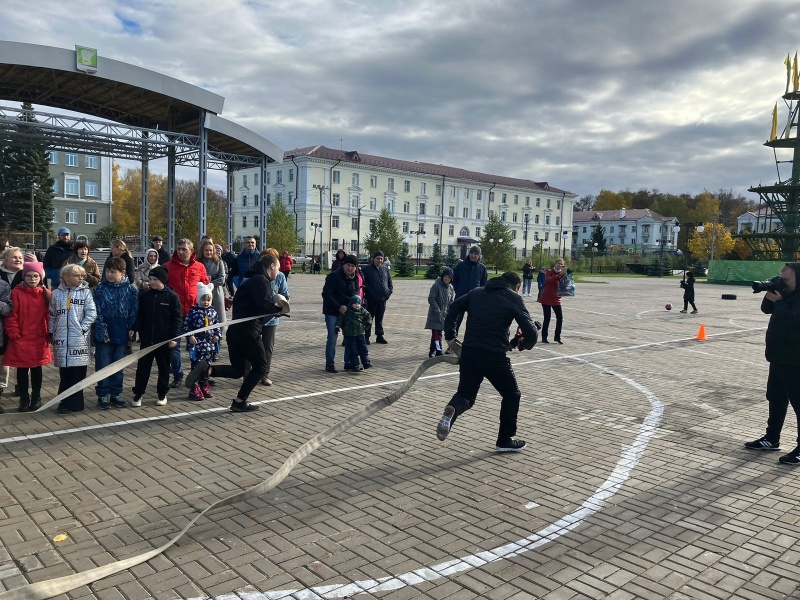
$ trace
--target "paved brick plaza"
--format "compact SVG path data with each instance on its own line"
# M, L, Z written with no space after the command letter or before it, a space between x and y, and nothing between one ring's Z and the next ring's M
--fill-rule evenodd
M260 499L221 509L199 523L177 546L147 563L70 593L69 597L142 600L148 598L429 598L438 600L551 598L800 598L799 470L776 462L780 453L744 451L742 442L762 435L766 416L763 340L767 319L749 288L697 284L698 315L682 315L678 279L637 278L578 285L578 297L565 299L564 345L542 345L512 357L523 394L518 434L530 444L521 454L493 452L500 398L485 384L475 408L458 421L446 443L437 442L434 427L456 384L455 367L440 364L397 403L350 430L300 464L280 487ZM236 382L222 382L214 388L215 398L200 404L188 402L184 387L159 408L150 394L142 408L98 412L91 392L86 413L62 418L51 411L33 416L0 415L0 590L65 575L138 554L162 544L207 504L266 479L304 441L397 387L427 355L429 335L423 328L429 282L398 282L387 311L387 346L369 346L375 369L359 374L323 372L325 331L320 308L322 276L291 276L293 317L279 325L271 387L258 387L251 400L264 402L257 414L228 413ZM795 420L790 410L781 446L788 452L795 444ZM57 383L49 367L44 399L52 398ZM710 340L692 340L703 322ZM540 306L526 297L534 318L541 320ZM736 301L719 300L728 291L739 295Z

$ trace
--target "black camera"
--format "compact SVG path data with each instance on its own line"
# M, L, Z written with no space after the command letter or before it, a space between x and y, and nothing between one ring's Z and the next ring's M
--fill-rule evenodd
M785 289L785 283L779 275L766 281L753 282L752 285L753 293L766 292L783 292Z

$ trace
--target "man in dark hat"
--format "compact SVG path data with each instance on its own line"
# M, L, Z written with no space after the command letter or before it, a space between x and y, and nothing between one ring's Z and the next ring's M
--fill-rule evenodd
M171 256L167 249L163 245L163 238L156 235L151 238L151 247L158 252L158 264L163 266L167 264L171 260Z
M481 256L481 250L479 246L475 245L470 248L467 259L456 265L452 282L457 298L467 294L473 289L485 286L488 278L488 274L486 268L480 260Z
M383 320L387 302L393 291L393 283L388 268L384 266L385 257L382 251L376 251L373 257L372 263L361 270L364 280L364 290L366 302L366 307L372 318L374 324L376 336L376 343L383 344L388 343L384 336ZM371 327L367 327L365 331L366 344L370 344Z
M327 372L334 373L338 372L335 366L335 356L337 337L336 321L339 315L347 312L351 296L360 295L359 282L356 276L359 261L355 255L349 254L343 259L340 267L326 276L322 292L323 304L323 310L327 331L327 338L325 355Z
M66 260L71 257L73 253L70 228L62 227L57 231L58 240L47 249L43 260L43 264L46 276L49 281L52 288L56 288L60 283L60 270Z

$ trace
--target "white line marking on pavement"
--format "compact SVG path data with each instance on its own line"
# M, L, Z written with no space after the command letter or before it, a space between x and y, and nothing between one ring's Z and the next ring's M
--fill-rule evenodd
M579 359L574 359L617 377L643 394L650 403L651 409L639 428L639 432L630 446L624 446L615 467L604 483L576 510L541 530L519 540L463 557L451 559L435 565L421 567L415 570L374 580L361 580L343 584L337 584L300 589L289 589L260 592L241 592L217 596L212 600L275 600L292 598L298 600L344 598L363 593L372 594L395 590L425 582L430 582L471 570L493 562L510 558L533 550L558 539L581 525L591 516L606 506L607 501L620 489L640 460L650 440L659 427L664 407L660 400L644 386L625 376L600 365ZM189 600L208 600L206 596Z

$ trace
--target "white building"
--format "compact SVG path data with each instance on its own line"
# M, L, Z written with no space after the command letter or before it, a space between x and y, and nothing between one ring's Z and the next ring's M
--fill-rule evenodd
M92 241L96 230L112 223L112 172L111 161L109 157L92 154L84 154L71 151L49 150L50 174L54 179L53 218L51 230L56 231L62 227L70 228L73 241L83 240Z
M737 217L737 233L741 234L746 232L757 233L762 233L776 231L782 225L780 221L772 212L770 208L766 207L762 207L757 211L749 211Z
M434 243L441 243L444 251L451 245L458 252L479 241L490 215L495 213L511 228L513 245L519 258L543 239L545 251L559 252L562 247L562 234L572 227L572 203L575 195L542 182L491 175L439 165L394 159L317 146L286 151L283 164L267 164L265 181L260 181L260 170L256 168L237 171L233 176L232 224L234 237L259 234L261 212L279 197L295 215L298 229L306 247L296 251L310 255L321 251L343 248L349 252L358 252L361 244L383 208L388 207L410 242L423 244L423 256L429 256Z
M602 227L608 246L620 246L630 253L645 253L677 249L678 234L673 229L679 223L675 217L666 217L647 209L623 209L618 210L574 212L572 216L572 244L576 251L591 247L592 230L598 225Z

